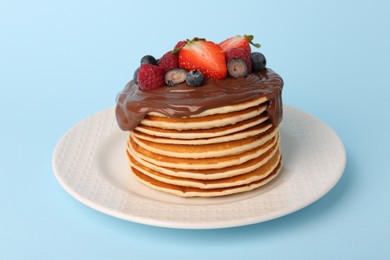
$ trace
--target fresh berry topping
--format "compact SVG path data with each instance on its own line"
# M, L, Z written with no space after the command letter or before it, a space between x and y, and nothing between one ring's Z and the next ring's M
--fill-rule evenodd
M169 51L160 58L157 64L160 67L166 72L171 69L180 67L178 65L178 56L173 54L172 51Z
M133 80L135 84L138 84L138 76L139 68L137 68L134 73L133 76Z
M248 71L247 66L245 61L239 58L234 58L229 61L227 66L229 75L235 78L245 77L248 75Z
M224 52L227 52L233 48L242 48L247 51L248 55L249 54L251 53L251 49L250 44L258 48L260 47L260 44L253 43L252 41L254 37L255 36L249 35L245 35L243 36L237 35L219 43L220 47L222 48Z
M198 70L203 73L207 77L217 79L222 79L226 77L227 71L225 59L225 55L220 46L210 41L195 38L195 39L186 43L182 48L179 53L179 67L189 70Z
M145 55L145 56L141 58L140 64L142 65L145 64L149 64L156 65L157 63L156 59L151 55Z
M250 58L252 63L252 67L253 71L260 71L264 69L265 69L266 65L266 60L265 56L261 53L257 52L253 52L252 54L251 52Z
M165 73L165 83L169 86L173 86L180 83L184 82L186 79L187 72L185 69L175 68L174 68Z
M164 77L164 73L163 69L155 65L148 64L144 64L139 68L138 75L138 85L141 90L144 91L152 90L161 87L165 85Z
M228 64L230 60L235 58L239 58L243 60L246 64L248 73L251 73L251 60L249 55L246 51L245 49L239 48L232 48L234 49L230 49L226 54L226 60Z
M174 49L176 49L180 48L188 42L186 41L180 41L175 45Z
M202 85L204 81L204 75L198 70L192 70L187 73L186 80L187 85L191 87L197 87Z

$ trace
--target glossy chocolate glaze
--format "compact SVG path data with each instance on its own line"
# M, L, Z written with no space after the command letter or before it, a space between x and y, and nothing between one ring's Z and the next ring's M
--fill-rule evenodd
M123 130L127 130L132 131L145 116L150 112L157 112L166 116L176 118L185 117L198 114L208 109L229 105L232 105L258 98L264 96L269 100L267 111L272 122L275 126L279 124L282 118L282 96L283 81L280 76L270 69L266 69L260 72L253 73L244 78L239 78L235 79L229 77L222 80L206 79L203 85L199 87L190 87L184 83L171 87L164 87L150 91L141 91L133 81L129 82L117 97L116 116L119 127Z

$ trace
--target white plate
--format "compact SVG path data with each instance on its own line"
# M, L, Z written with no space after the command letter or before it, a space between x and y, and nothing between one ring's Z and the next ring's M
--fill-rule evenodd
M284 116L281 128L281 141L284 165L279 177L265 186L250 192L223 197L209 198L182 198L154 190L138 182L129 172L129 168L125 152L128 133L120 130L117 126L113 107L102 111L86 119L75 126L65 134L56 146L53 156L53 168L56 178L66 191L81 202L95 209L118 218L150 225L166 227L195 229L218 228L238 226L262 222L286 215L307 206L325 195L338 181L343 173L346 162L345 148L336 133L324 123L308 114L290 106L284 106Z

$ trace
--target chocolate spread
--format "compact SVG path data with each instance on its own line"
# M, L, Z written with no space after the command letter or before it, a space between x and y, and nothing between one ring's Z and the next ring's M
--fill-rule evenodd
M283 81L280 76L270 69L266 69L260 72L253 73L244 78L226 78L222 80L206 79L203 85L199 87L190 87L184 83L171 87L167 86L150 91L141 91L133 81L129 82L117 97L116 116L119 127L123 130L127 130L132 131L145 116L150 112L157 112L166 116L175 118L186 117L200 113L208 109L224 106L236 104L265 96L269 101L267 112L274 126L279 124L282 118L282 101L281 94L283 86Z

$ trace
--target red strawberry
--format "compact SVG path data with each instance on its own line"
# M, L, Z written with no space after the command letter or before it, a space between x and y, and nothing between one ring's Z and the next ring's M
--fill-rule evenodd
M228 63L231 59L235 58L239 58L243 60L247 66L247 72L248 74L251 73L252 69L250 56L249 55L245 49L241 48L231 48L226 54L226 62Z
M243 36L237 35L219 43L219 46L224 50L222 51L227 52L233 48L242 48L247 51L248 55L251 53L251 48L249 44L251 44L259 49L260 45L252 42L254 36L250 35L245 35Z
M210 41L195 38L194 40L187 42L187 44L183 46L179 53L179 67L189 70L198 70L202 72L206 77L217 79L221 79L225 78L227 74L227 70L225 58L225 55L223 51L220 46Z
M164 73L163 69L155 65L148 64L144 64L139 68L137 80L138 78L138 85L141 90L144 91L152 90L161 87L165 85Z
M166 72L171 69L173 68L177 68L178 66L178 55L173 54L172 51L168 51L170 52L165 53L159 60L157 64L160 67Z

